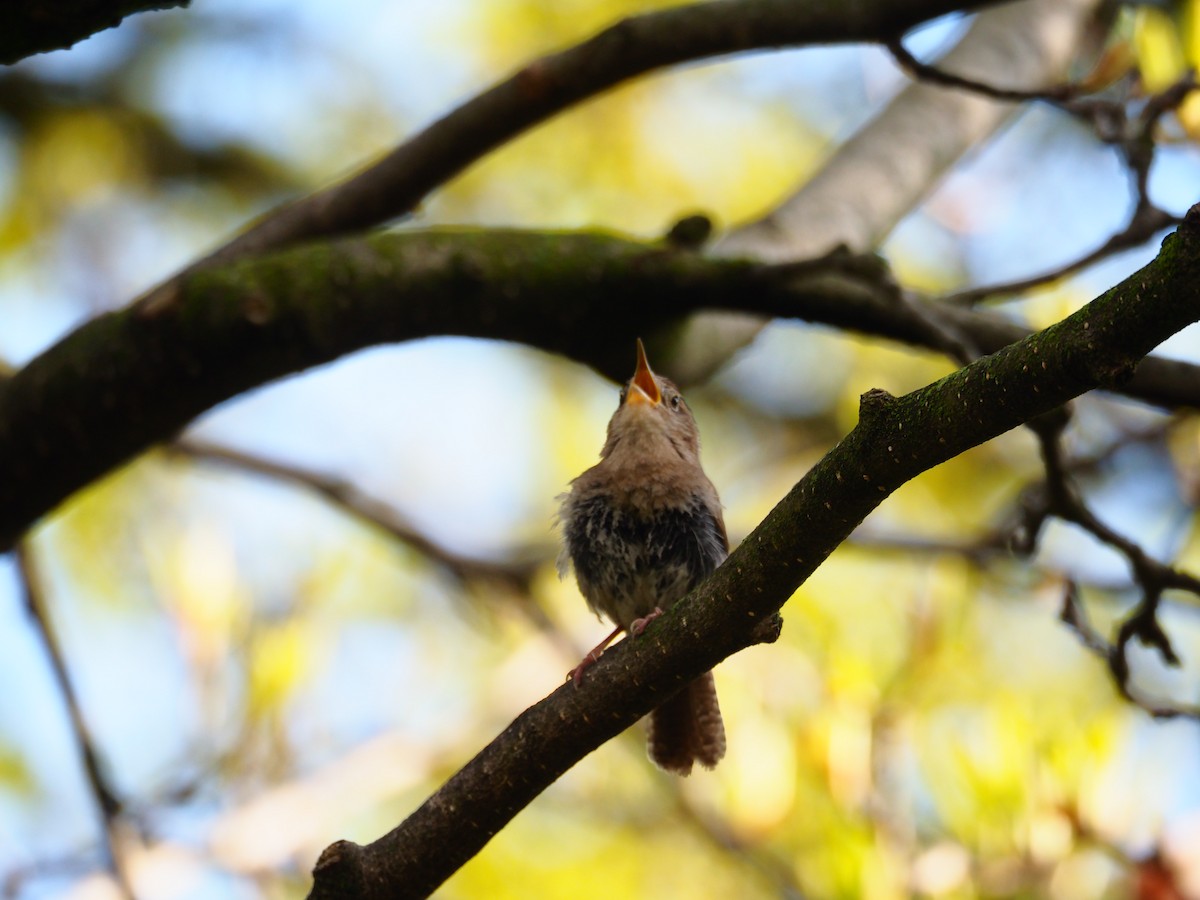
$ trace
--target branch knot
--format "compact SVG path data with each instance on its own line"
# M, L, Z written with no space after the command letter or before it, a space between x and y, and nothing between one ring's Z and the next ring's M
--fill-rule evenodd
M861 422L868 423L878 419L893 408L897 401L896 397L885 390L877 388L872 388L860 396L860 402L859 417Z

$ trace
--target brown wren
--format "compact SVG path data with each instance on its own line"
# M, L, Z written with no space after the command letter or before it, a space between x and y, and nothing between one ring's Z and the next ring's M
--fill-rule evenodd
M617 628L570 673L577 684L584 671L622 631L637 636L649 622L707 578L728 555L728 542L717 492L701 467L698 429L693 415L674 384L650 369L641 340L637 341L637 370L621 391L619 406L610 421L598 463L573 480L559 511L565 540L559 570L573 566L580 590L592 611L613 621ZM696 762L711 769L725 755L726 741L712 671L694 680L650 714L649 757L664 770L687 776Z

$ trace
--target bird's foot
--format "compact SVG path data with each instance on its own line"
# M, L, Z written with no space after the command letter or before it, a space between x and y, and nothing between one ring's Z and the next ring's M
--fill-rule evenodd
M600 657L602 650L594 650L582 659L579 664L568 673L567 677L577 688L582 682L585 670L596 662Z
M582 682L584 673L587 668L597 662L605 649L624 629L618 626L601 642L595 647L582 659L578 665L569 672L567 677L577 688Z
M630 624L629 631L630 635L635 637L640 635L645 629L650 622L662 615L665 612L659 607L655 607L655 609L647 616L636 619Z

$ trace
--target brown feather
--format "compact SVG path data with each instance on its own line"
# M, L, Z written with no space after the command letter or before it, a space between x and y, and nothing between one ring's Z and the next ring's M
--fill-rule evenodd
M649 717L648 751L651 759L664 770L687 776L696 762L709 769L715 767L725 754L726 739L712 672L707 672L688 685L674 697L655 709Z

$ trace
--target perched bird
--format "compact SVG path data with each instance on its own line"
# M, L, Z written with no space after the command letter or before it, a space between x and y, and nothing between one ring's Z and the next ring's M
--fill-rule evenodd
M564 539L559 571L573 566L580 590L593 611L612 620L617 628L580 663L570 676L577 682L609 643L623 631L636 636L656 617L705 579L728 555L728 543L717 492L700 465L698 428L692 414L673 382L652 372L639 339L636 371L621 392L619 405L609 424L599 463L575 478L559 509ZM649 756L664 770L689 775L695 761L710 769L725 755L726 741L712 672L707 672L652 712L650 719Z

